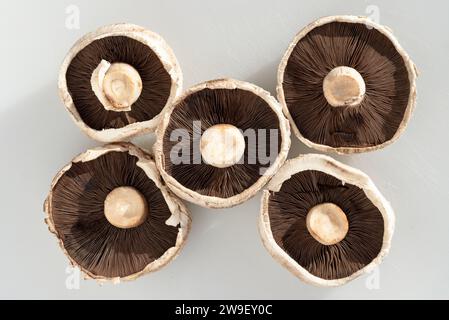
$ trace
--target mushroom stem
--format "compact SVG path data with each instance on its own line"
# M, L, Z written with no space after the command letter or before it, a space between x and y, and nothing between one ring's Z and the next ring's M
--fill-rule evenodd
M307 214L306 221L307 228L310 233L316 240L325 245L333 245L343 240L347 233L349 228L347 217L340 207L332 203L322 203L311 208Z
M137 70L130 65L125 63L110 63L106 60L102 60L92 74L91 81L92 89L106 110L114 111L118 112L131 110L131 106L139 97L142 90L142 81Z
M107 196L104 202L104 213L108 221L113 225L119 228L127 229L136 227L142 224L146 220L148 213L148 207L147 202L143 195L136 189L128 186L118 187L112 190Z
M365 94L366 88L364 80L358 71L350 67L344 66L340 66L331 70L324 79L323 84L323 89L324 95L329 104L334 107L355 106L362 102Z
M237 163L243 155L245 150L245 141L243 135L239 129L232 125L228 124L218 124L209 128L202 134L200 142L200 151L204 161L208 164L219 168L223 168L231 166Z

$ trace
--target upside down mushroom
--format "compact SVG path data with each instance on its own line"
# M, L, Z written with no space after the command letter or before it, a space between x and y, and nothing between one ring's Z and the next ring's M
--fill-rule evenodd
M75 123L91 138L104 142L122 141L143 133L154 131L159 121L159 115L172 101L176 95L180 93L182 84L182 73L176 58L170 47L158 34L135 25L129 24L115 24L102 27L95 31L84 36L73 46L65 58L61 67L58 84L61 98Z
M219 79L205 82L192 87L179 97L164 115L157 131L157 140L154 146L155 159L162 176L171 190L183 199L205 207L214 208L230 207L241 203L253 196L263 186L282 164L285 160L290 146L290 131L288 122L276 100L266 91L252 84L234 79Z
M385 200L369 177L360 171L323 155L309 154L287 161L269 183L267 189L263 191L259 229L264 246L277 261L305 282L321 286L335 286L344 284L362 274L369 272L378 265L389 251L394 227L394 213L389 203Z
M75 158L57 174L53 181L51 190L45 202L44 209L47 214L46 221L51 232L55 234L63 251L74 266L78 266L87 277L102 281L113 281L132 280L143 274L157 270L176 257L185 242L191 223L190 215L184 205L163 184L152 157L130 143L116 143L89 150Z
M290 121L293 131L300 140L308 146L321 151L344 154L376 150L394 142L405 129L415 106L417 73L414 64L388 28L377 24L367 18L352 16L332 16L319 19L306 27L298 33L281 60L278 71L278 99Z

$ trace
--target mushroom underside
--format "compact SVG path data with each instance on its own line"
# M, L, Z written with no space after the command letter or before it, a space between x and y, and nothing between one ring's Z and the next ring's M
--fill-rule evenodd
M153 50L141 42L126 36L110 36L95 40L79 51L70 62L66 72L67 87L76 109L84 123L91 128L97 130L116 128L121 128L133 123L151 120L160 113L169 98L171 87L171 77ZM128 65L135 69L140 77L142 87L139 95L128 111L118 111L107 110L98 98L92 88L91 81L92 75L103 60L111 64L119 63Z
M69 169L59 179L52 192L51 214L56 232L69 256L83 269L96 276L109 277L124 277L142 271L147 265L161 257L168 249L175 246L179 227L167 225L166 221L170 218L171 213L162 193L155 184L137 164L138 158L127 153L112 151L88 162L74 162ZM138 226L131 228L120 228L113 225L107 220L104 211L104 203L107 196L115 189L124 186L132 187L137 190L146 200L150 213Z
M410 91L410 83L407 68L403 58L389 38L377 30L362 23L332 22L314 28L298 41L291 53L284 71L282 86L286 105L293 120L302 136L314 143L334 147L369 147L379 145L392 139L400 126L408 106ZM357 88L357 93L363 93L363 97L354 96L357 105L337 106L323 93L323 82L331 71L340 67L346 67L359 73L363 79L363 89ZM354 82L354 78L346 78ZM346 83L340 80L340 84Z
M381 212L367 197L362 189L354 185L345 183L329 174L313 170L307 170L295 174L283 183L281 189L277 192L270 192L268 210L271 230L276 244L302 267L313 275L328 280L338 279L348 277L364 267L374 260L382 249L384 230L384 221ZM307 216L312 208L325 203L336 204L346 215L349 227L345 236L342 240L334 244L328 245L323 244L314 237L308 229Z
M163 137L163 147L165 171L183 186L202 195L223 198L228 198L239 194L253 185L261 176L279 154L282 140L278 117L265 100L252 92L241 89L211 89L207 88L190 94L174 108ZM223 124L230 125L240 129L243 134L245 142L245 148L242 158L236 163L231 166L221 168L208 164L204 161L199 147L202 133L214 126ZM176 139L178 130L188 133L188 139ZM183 151L183 163L174 163L173 157L179 157Z

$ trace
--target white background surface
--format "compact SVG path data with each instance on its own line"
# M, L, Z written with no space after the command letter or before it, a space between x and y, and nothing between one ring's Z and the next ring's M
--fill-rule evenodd
M0 298L169 298L287 298L302 299L367 298L449 298L448 171L449 158L447 149L449 109L448 71L449 63L449 1L443 1L197 1L0 1L1 75L0 131L1 143L0 172L1 217L0 224ZM397 142L383 150L372 153L337 158L368 173L396 210L397 222L391 253L380 267L380 289L370 291L365 284L370 277L362 277L342 287L326 289L312 287L301 282L275 262L263 248L256 229L260 195L240 206L230 209L213 211L190 205L193 216L193 227L186 246L177 259L162 270L129 283L99 286L93 281L81 281L79 290L67 290L66 283L68 261L43 222L42 206L53 176L77 154L98 143L88 139L71 121L57 94L57 77L60 64L67 51L78 38L102 25L117 22L130 22L144 26L162 35L174 50L183 70L185 88L204 80L227 76L253 82L274 93L277 65L288 44L299 29L315 19L325 15L346 14L366 15L370 5L378 6L380 23L391 27L420 70L417 108L405 133ZM70 30L65 27L66 7L74 3L80 10L80 30ZM294 139L290 157L312 151ZM148 147L152 140L151 136L140 139Z

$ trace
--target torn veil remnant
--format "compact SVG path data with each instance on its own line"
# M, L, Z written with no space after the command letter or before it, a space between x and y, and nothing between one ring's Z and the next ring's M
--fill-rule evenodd
M343 164L325 155L308 154L287 161L269 183L267 189L263 191L259 229L264 245L273 257L295 275L308 283L323 286L334 286L341 285L364 273L369 272L380 263L383 257L388 253L394 228L394 214L392 208L380 193L368 176L356 169Z
M182 73L175 56L166 42L158 35L141 27L130 24L115 24L103 27L81 38L72 48L67 55L61 67L58 85L61 97L72 118L79 127L92 138L100 141L107 142L126 140L133 136L154 130L158 123L160 114L181 91L182 81Z
M170 189L182 198L205 207L218 208L229 207L242 203L254 195L272 176L285 160L290 146L290 133L289 124L276 100L266 91L252 84L232 79L220 79L205 82L192 87L179 97L164 115L157 130L157 140L154 146L155 159L160 172ZM183 161L177 161L180 154Z
M390 31L366 18L353 16L332 16L319 19L301 30L290 45L279 66L278 75L278 99L291 123L292 129L301 141L307 145L321 151L343 153L365 152L381 148L395 141L405 129L415 105L416 91L416 72L414 64Z
M184 243L190 228L191 218L181 201L171 194L162 181L151 156L129 143L114 143L103 147L89 150L77 157L59 172L53 181L51 190L46 200L44 208L47 214L46 222L51 232L57 236L61 247L73 265L78 266L88 277L102 281L110 280L116 282L123 280L131 280L143 274L157 270L176 257Z

